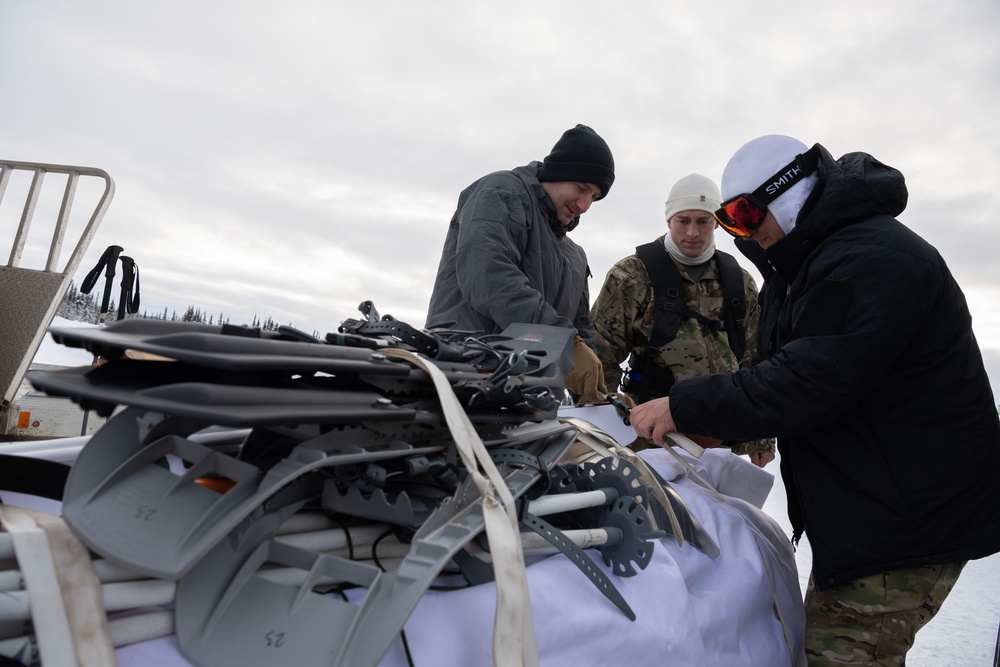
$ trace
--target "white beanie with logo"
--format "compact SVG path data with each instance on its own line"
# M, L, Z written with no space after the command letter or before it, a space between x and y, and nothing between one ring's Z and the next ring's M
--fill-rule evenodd
M699 174L694 173L684 177L677 181L671 189L666 202L665 214L668 221L679 212L687 210L698 210L712 213L718 209L721 204L721 198L719 188L712 180Z
M722 204L719 189L713 180L699 174L693 173L678 180L671 189L666 202L665 213L668 226L672 217L683 211L694 210L712 213ZM664 235L664 245L669 254L682 264L690 266L699 265L709 261L715 252L714 234L702 253L695 257L687 257L675 243L670 233ZM714 232L715 223L712 228Z
M738 195L753 192L769 178L794 160L797 155L807 152L808 148L804 143L791 137L780 135L765 135L750 141L740 148L729 161L723 173L721 193L724 200ZM768 209L786 235L794 228L797 217L819 178L814 172L794 185L768 205Z

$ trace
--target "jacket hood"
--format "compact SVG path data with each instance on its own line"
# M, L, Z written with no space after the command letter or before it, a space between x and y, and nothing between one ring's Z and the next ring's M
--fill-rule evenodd
M908 195L903 174L866 153L854 152L835 160L821 144L816 144L809 150L817 155L818 182L799 213L794 229L766 252L771 262L788 280L792 279L806 256L821 243L841 229L880 215L895 217L905 209Z
M562 225L556 213L555 207L538 178L538 174L543 162L535 161L512 170L525 184L529 190L541 204L548 215L549 225L557 236L563 236L577 227L580 221L580 216L575 217L568 225Z

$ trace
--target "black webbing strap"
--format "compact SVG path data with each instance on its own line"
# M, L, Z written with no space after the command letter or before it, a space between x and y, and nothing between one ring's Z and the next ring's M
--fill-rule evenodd
M628 378L626 390L638 396L640 401L666 395L674 379L671 370L655 364L662 348L676 337L681 323L689 317L701 323L704 335L714 331L726 330L730 347L737 359L741 359L746 347L746 300L741 268L733 256L718 250L714 254L720 273L723 291L723 320L713 320L687 307L681 274L661 242L655 241L636 247L636 254L645 266L654 294L654 318L648 347L642 356L629 358L630 367L639 372L640 379Z
M687 316L681 275L661 243L655 241L636 247L636 254L645 266L654 293L654 318L648 347L642 355L631 354L629 361L630 370L623 380L625 390L637 396L639 402L666 395L675 380L670 368L662 368L656 363L661 347L675 338L681 323Z
M688 317L691 311L687 309L682 279L679 271L662 244L654 241L637 247L636 252L645 267L654 291L654 320L646 357L653 359L659 356L659 349L665 344L673 340L676 336L682 321Z
M113 277L114 267L123 248L115 245L109 245L101 256L95 266L86 276L81 286L81 292L88 295L100 277L103 270L107 267Z
M720 272L724 298L723 315L724 327L727 333L729 345L736 358L737 362L741 360L746 349L746 295L743 281L742 270L734 256L716 250L715 257Z
M47 460L15 455L0 454L0 490L31 495L56 500L62 500L64 487L70 470L68 465Z
M121 262L122 272L120 287L120 298L117 316L118 320L124 319L126 313L131 314L137 313L140 304L139 281L138 266L131 257L122 254L119 258Z
M108 312L112 284L120 254L124 249L116 245L109 245L95 266L86 276L81 287L81 292L88 295L96 284L103 269L105 273L106 283L103 295L100 313L104 315Z

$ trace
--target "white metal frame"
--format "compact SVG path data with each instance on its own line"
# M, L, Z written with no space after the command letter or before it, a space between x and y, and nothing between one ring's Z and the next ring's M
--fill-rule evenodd
M4 389L3 401L0 405L0 418L10 405L19 386L68 288L73 276L108 208L115 192L114 182L106 172L97 168L4 160L0 160L0 202L1 206L11 174L18 170L33 172L33 177L5 268L18 270L46 173L67 174L66 186L63 193L61 207L56 221L44 270L38 273L39 277L51 280L53 274L62 276L56 294L37 326L34 337L11 378L0 378L0 382L9 382ZM60 271L56 266L61 252L78 184L81 177L94 177L104 181L105 188L82 233L66 263Z

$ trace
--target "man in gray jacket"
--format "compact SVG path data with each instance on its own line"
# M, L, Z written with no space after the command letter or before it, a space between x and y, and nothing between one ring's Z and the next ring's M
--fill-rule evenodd
M577 356L594 348L596 336L590 316L588 279L590 272L584 250L567 236L594 201L605 198L614 180L614 161L607 143L589 127L579 125L566 131L543 161L486 175L465 189L461 194L446 237L428 311L426 327L497 333L513 323L535 323L575 329L583 343L577 345Z

